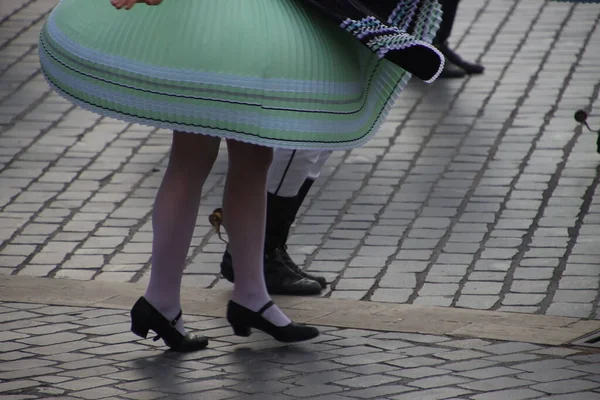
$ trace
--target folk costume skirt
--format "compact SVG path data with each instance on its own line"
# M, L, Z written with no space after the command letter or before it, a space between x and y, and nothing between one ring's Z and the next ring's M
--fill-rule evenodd
M436 0L404 0L397 3L388 21L383 23L370 16L360 19L345 19L340 23L304 0L165 0L158 7L138 4L128 11L114 9L108 0L61 0L47 19L40 36L40 58L43 72L49 83L57 92L79 106L105 116L155 127L227 138L265 146L295 149L350 149L364 144L375 132L412 74L384 57L386 43L390 43L390 48L403 51L416 45L425 50L435 35L441 15ZM381 37L391 33L404 39L394 42ZM433 69L442 70L442 57ZM410 34L396 26L410 27ZM380 41L368 41L370 35Z

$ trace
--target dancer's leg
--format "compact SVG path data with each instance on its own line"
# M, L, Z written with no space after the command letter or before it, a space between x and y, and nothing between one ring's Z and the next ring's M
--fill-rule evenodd
M235 278L233 301L253 311L259 311L270 299L265 283L263 265L263 255L265 235L266 201L267 191L266 186L267 176L273 153L272 149L236 141L228 140L229 165L223 201L224 223L228 234L230 251L232 256ZM291 322L278 307L272 306L264 314L265 319L278 326L285 326Z
M152 263L150 280L144 297L169 320L173 319L181 309L180 300L180 289L185 262L195 225L203 185L212 168L218 154L220 140L207 136L175 132L168 166L156 198L153 216L153 234ZM175 327L184 335L183 320L181 318Z

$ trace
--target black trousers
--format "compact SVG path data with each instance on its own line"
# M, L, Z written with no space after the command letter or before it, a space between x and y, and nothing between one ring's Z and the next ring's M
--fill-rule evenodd
M448 41L449 37L450 37L456 14L458 6L459 0L438 0L442 7L443 14L441 23L434 42L442 44Z

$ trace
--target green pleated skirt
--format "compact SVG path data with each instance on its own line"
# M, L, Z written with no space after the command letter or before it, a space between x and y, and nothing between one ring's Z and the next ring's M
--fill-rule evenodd
M337 25L296 0L166 0L159 6L137 5L130 11L114 9L108 0L61 0L45 23L40 36L40 58L43 72L51 86L74 103L105 116L156 127L233 139L273 147L300 149L347 149L363 145L376 130L411 75L387 60L382 60Z

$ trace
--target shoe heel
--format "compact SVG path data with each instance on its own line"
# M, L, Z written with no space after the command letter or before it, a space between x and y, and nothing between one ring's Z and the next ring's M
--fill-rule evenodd
M148 333L150 329L148 326L138 321L132 319L131 330L134 334L143 338L147 338Z
M237 336L244 337L249 337L251 333L251 329L249 326L233 325L232 326L235 335Z

